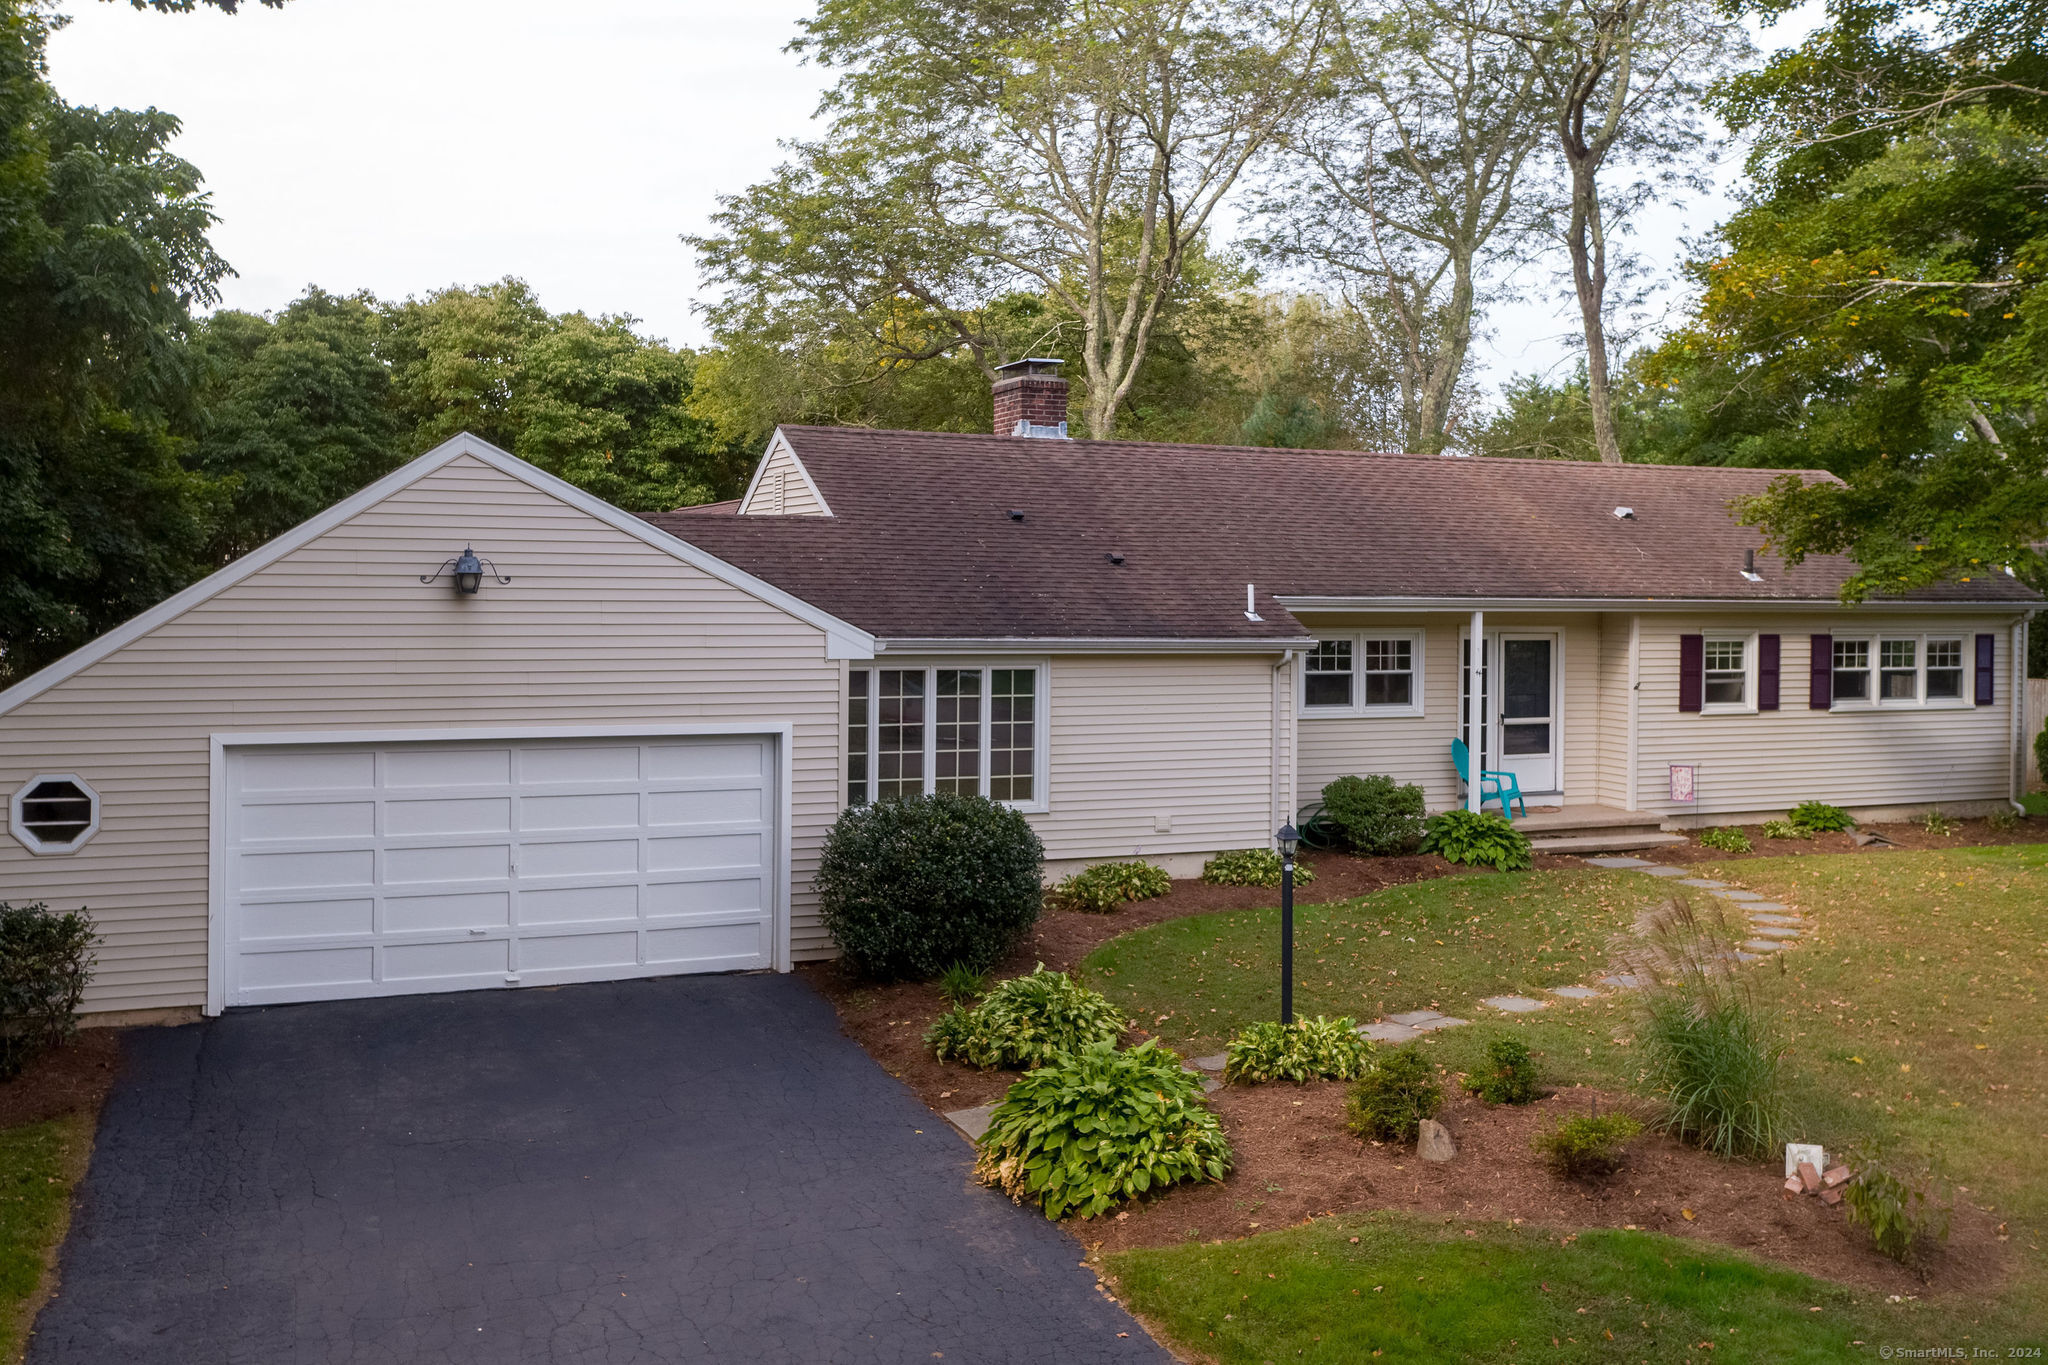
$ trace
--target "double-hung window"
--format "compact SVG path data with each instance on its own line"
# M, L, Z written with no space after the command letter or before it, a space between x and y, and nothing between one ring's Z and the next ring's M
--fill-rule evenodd
M1030 810L1045 809L1044 691L1040 666L852 668L848 679L846 801L851 805L938 792L985 796Z
M1961 638L1928 638L1925 643L1925 675L1924 699L1928 701L1961 701L1964 697L1964 644Z
M1833 638L1832 706L1838 710L1869 707L1954 706L1967 704L1966 687L1968 676L1964 637L1937 635L1901 635L1870 638Z
M1867 640L1853 640L1836 637L1833 642L1832 681L1832 698L1837 705L1846 702L1866 702L1872 699L1871 660L1871 642Z
M1879 700L1889 702L1915 702L1919 701L1918 641L1914 639L1882 639L1879 643Z
M1706 708L1733 710L1752 709L1752 691L1750 683L1750 651L1748 638L1709 638L1704 640L1703 702Z
M1303 659L1300 704L1304 717L1331 716L1421 715L1422 711L1422 635L1418 632L1362 631L1330 636L1319 640Z

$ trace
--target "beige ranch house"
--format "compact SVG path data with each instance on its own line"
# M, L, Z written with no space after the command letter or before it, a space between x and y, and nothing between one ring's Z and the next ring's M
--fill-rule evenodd
M997 388L999 436L782 428L740 500L641 518L614 508L479 440L460 436L0 696L0 774L12 836L0 840L0 898L90 909L105 939L86 1007L112 1020L247 1005L746 969L781 969L832 953L809 885L824 834L846 805L935 790L981 793L1022 809L1045 841L1051 876L1091 860L1141 855L1186 876L1215 851L1261 845L1341 774L1387 773L1422 786L1433 810L1467 801L1452 760L1454 738L1519 779L1531 832L1561 848L1624 848L1680 827L1781 812L1805 798L1876 811L1993 809L2021 790L2021 632L2040 598L2001 573L1847 610L1836 600L1847 562L1776 563L1727 509L1771 472L1072 441L1030 419L1061 410L1060 382L1032 364Z

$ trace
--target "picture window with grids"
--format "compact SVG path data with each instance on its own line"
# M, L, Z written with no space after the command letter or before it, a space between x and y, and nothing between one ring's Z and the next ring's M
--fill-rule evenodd
M1967 705L1968 662L1964 637L1931 635L1833 639L1832 708L1853 709L1873 707L1950 706Z
M1385 714L1420 715L1423 694L1421 680L1422 640L1420 633L1363 633L1323 639L1303 657L1301 703L1304 716L1331 715L1364 716Z
M100 827L101 803L98 794L76 774L42 774L30 779L14 792L10 801L10 830L18 842L34 854L63 854L73 852L90 840Z
M851 669L848 678L846 798L848 806L938 792L985 796L1030 810L1045 809L1044 742L1042 669L1035 667L935 667Z
M1750 706L1749 651L1747 638L1709 639L1704 640L1703 702L1709 708L1746 709Z

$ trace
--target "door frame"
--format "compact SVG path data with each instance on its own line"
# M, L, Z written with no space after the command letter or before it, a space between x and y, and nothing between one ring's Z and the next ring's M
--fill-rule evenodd
M1539 624L1496 627L1489 621L1484 632L1489 647L1481 653L1487 667L1494 667L1501 636L1544 636L1554 640L1552 667L1552 713L1555 788L1531 795L1557 795L1561 805L1567 781L1566 760L1566 672L1567 628L1560 624ZM1498 696L1493 677L1487 676L1482 699L1487 705L1482 719L1489 758L1498 766L1501 744ZM1454 661L1459 667L1459 688L1455 738L1465 738L1464 717L1466 676L1464 664L1470 636L1469 622L1460 626L1458 653Z
M225 1007L229 946L226 921L227 882L228 750L333 744L376 745L478 741L535 741L598 738L686 738L712 736L747 736L772 740L777 773L770 786L776 793L771 941L771 968L778 972L792 971L791 920L791 882L794 722L781 720L630 725L504 726L239 732L216 732L209 736L209 821L206 1016L219 1016Z

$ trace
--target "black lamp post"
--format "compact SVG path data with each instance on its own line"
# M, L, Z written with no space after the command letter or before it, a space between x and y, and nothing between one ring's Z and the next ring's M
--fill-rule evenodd
M1281 920L1282 934L1281 957L1281 1022L1286 1028L1292 1025L1293 893L1295 862L1299 844L1299 834L1290 822L1282 826L1276 835L1281 862Z

